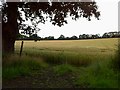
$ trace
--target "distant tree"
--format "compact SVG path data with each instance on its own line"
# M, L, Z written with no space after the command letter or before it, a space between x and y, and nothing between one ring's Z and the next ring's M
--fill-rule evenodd
M96 35L92 35L92 39L96 39Z
M70 40L70 37L66 37L65 40Z
M98 8L96 4L97 3L93 1L89 2L59 2L55 1L57 2L50 2L52 3L46 2L7 2L3 4L2 9L2 44L2 51L6 53L10 52L14 52L14 44L16 39L19 32L19 26L23 24L24 21L26 20L30 20L33 24L36 27L38 23L45 23L47 18L49 18L50 22L54 25L63 26L61 25L67 24L67 20L65 18L69 17L68 16L72 17L73 20L75 20L81 17L84 17L88 19L89 20L91 20L91 17L94 15L98 20L101 12L98 12ZM21 11L24 12L25 16L25 20L21 17ZM32 33L30 32L29 31L31 30L29 26L28 29L24 29L30 34ZM20 11L18 10L19 8L21 9ZM47 15L44 15L45 14Z
M59 35L61 36L57 39L60 40L65 40L65 36L63 35Z
M88 35L87 34L83 34L82 37L82 39L87 39L88 37Z
M37 34L34 34L29 37L30 40L34 40L36 43L38 39L39 38Z
M109 37L114 38L115 38L119 37L119 32L108 32L109 36Z
M54 40L54 36L49 36L49 40Z
M120 36L120 32L106 32L108 33L104 33L102 37L103 38L119 38Z
M54 36L48 36L50 37L45 37L45 40L54 40Z
M77 40L78 38L78 37L74 35L74 36L71 37L72 40Z
M88 34L87 37L88 39L92 39L92 34Z
M119 31L116 36L116 37L120 38L120 31Z
M104 33L102 37L103 38L109 38L110 36L109 37L108 33Z
M81 34L83 35L79 35L79 39L93 39L100 38L100 34L94 34L96 35L92 34Z
M82 39L82 35L79 35L79 39Z
M100 34L96 34L96 38L101 38Z

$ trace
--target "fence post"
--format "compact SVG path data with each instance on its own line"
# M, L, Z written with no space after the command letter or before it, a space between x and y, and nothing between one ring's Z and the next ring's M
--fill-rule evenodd
M23 47L23 42L22 40L20 51L20 56L21 58Z

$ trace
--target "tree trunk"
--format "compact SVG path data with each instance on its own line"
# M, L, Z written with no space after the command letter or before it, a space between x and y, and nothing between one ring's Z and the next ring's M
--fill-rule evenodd
M17 16L17 12L18 8L17 7L17 3L13 2L11 2L7 3L8 7L6 8L7 16L7 20L6 24L3 20L2 25L2 50L3 54L6 53L4 54L9 53L13 53L14 51L14 44L18 33L18 29Z

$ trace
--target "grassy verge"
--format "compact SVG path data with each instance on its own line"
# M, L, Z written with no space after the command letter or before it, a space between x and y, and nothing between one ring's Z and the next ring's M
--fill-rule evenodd
M2 69L3 73L3 79L9 79L19 76L23 76L28 75L34 70L43 69L41 68L47 67L47 64L43 62L41 58L33 58L26 56L19 57L18 55L13 55L9 56L3 59L3 71Z
M49 67L47 68L52 68L53 72L54 72L56 77L58 76L61 77L66 77L70 75L72 76L70 78L74 77L74 80L72 81L75 86L76 87L93 88L118 88L118 76L120 73L114 71L111 67L111 62L109 62L113 59L109 59L112 57L106 58L104 56L104 60L101 59L102 57L96 60L92 60L92 64L90 61L89 65L85 63L84 64L84 65L79 64L79 66L74 64L70 64L69 59L67 63L61 64L55 64L57 65L50 64L55 62L52 60L52 58L55 60L51 54L51 56L51 63L45 60L41 58L40 58L39 54L37 58L33 56L31 57L28 55L23 55L21 58L17 55L12 55L14 56L9 56L5 58L4 57L3 66L3 79L10 79L21 76L28 76L33 73L32 71L43 69ZM90 60L88 59L84 57L85 58L80 58L84 60ZM75 61L76 60L72 61L75 62ZM49 65L50 67L47 66ZM45 76L47 76L46 74ZM70 56L71 58L71 55Z
M83 86L87 87L88 88L118 88L119 86L118 82L118 78L119 72L115 72L110 66L109 68L110 64L107 64L104 60L104 62L95 63L90 66L85 68L83 67L79 69L79 73L77 79L75 81L76 86L80 87Z

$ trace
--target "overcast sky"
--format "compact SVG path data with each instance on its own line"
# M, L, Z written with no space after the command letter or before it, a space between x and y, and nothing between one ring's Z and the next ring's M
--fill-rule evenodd
M39 24L40 29L41 29L38 33L39 36L42 37L55 36L53 37L57 38L62 34L66 36L66 37L68 36L70 37L74 35L79 36L81 34L99 34L101 35L106 32L114 31L118 31L118 0L94 0L96 1L98 6L99 6L99 10L101 13L100 20L95 19L95 16L94 18L93 16L91 21L89 21L85 18L80 18L76 21L72 20L69 18L68 19L68 24L63 25L65 26L60 27L52 25L50 22L46 22L46 24Z

